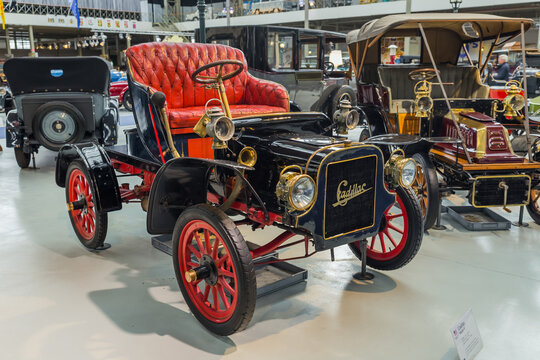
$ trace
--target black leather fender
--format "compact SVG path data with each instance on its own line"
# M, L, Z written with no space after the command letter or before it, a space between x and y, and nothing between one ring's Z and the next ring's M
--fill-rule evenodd
M206 202L210 174L213 169L224 169L233 172L240 177L246 187L264 209L264 205L253 188L242 174L242 170L252 170L252 168L231 161L194 158L178 158L165 163L157 173L151 187L147 218L147 231L151 234L165 234L172 233L176 222L180 214L189 206Z
M94 198L98 210L106 212L120 210L122 206L121 196L116 175L108 155L102 146L89 142L91 143L83 143L66 145L60 149L57 157L55 177L56 183L59 187L65 187L67 170L71 162L78 160L82 161L87 170L95 191Z

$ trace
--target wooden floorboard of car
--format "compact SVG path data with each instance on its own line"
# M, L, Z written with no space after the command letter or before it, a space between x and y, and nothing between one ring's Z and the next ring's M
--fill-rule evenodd
M458 157L458 162L456 165L456 159L455 155L451 155L437 149L432 149L431 153L448 164L453 165L460 167L463 171L473 171L496 170L523 169L540 169L540 162L530 162L525 158L523 163L505 163L483 164L475 164L477 163L470 164L464 159Z

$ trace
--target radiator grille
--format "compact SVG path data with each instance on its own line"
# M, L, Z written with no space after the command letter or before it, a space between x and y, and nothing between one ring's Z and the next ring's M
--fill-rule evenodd
M377 161L377 155L371 155L365 157L330 163L327 167L326 172L324 235L324 239L329 239L342 234L345 234L372 226L374 222L375 197L376 193L375 188L376 183Z

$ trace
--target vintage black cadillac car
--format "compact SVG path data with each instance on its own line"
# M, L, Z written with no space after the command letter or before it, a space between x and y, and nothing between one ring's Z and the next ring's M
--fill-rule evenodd
M103 147L93 143L70 145L63 148L57 157L56 183L65 188L70 220L81 243L92 250L103 246L107 230L107 212L121 209L123 203L140 202L147 215L147 229L150 234L172 234L174 267L180 288L192 312L201 323L216 334L225 335L244 329L252 317L256 298L256 282L254 268L266 254L296 244L305 245L304 258L320 251L348 244L356 255L360 256L360 241L367 246L368 266L388 271L402 267L416 255L422 240L422 217L418 202L408 187L415 178L416 163L399 153L390 154L373 145L350 142L342 137L331 137L333 129L342 132L355 126L359 116L345 107L335 123L322 113L289 112L288 92L279 84L255 78L247 72L246 59L241 51L224 45L156 43L133 46L127 50L129 80L137 128L126 132L127 146ZM253 230L273 226L283 229L283 234L261 246L249 248L237 225L250 225ZM133 188L118 184L116 172L141 178L142 183ZM284 244L296 235L303 239Z
M418 164L418 176L413 186L422 206L426 230L433 226L440 211L441 195L457 190L468 190L468 201L475 207L502 207L509 211L509 206L526 206L532 218L540 224L540 164L532 153L525 158L514 153L506 125L515 120L523 130L530 149L533 140L530 136L528 116L524 109L526 102L518 87L508 84L503 101L491 98L489 87L482 82L481 76L493 49L523 32L535 23L530 19L509 18L484 14L457 14L424 13L420 14L392 15L368 22L363 27L348 34L347 40L357 79L358 106L365 114L372 135L395 134L421 140L402 147L406 155L414 157ZM465 45L479 42L479 64L473 61ZM402 57L416 57L416 63L401 62ZM461 51L465 52L466 63L458 63Z
M31 156L42 146L57 152L63 145L96 139L102 144L112 145L117 143L118 107L116 102L109 99L109 88L110 78L108 65L103 59L96 57L78 57L66 58L56 57L54 58L16 58L8 60L3 67L10 87L6 110L16 108L7 113L6 140L7 147L13 147L18 165L23 169L29 166Z
M241 50L245 53L250 73L256 77L276 82L284 86L290 94L292 110L325 112L331 118L337 109L340 99L347 98L354 106L356 103L355 86L352 80L350 62L346 42L345 34L327 31L277 26L238 26L234 27L220 27L207 29L207 41L232 46Z

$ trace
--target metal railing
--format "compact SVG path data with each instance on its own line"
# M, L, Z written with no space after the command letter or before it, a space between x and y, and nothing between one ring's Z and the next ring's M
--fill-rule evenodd
M37 15L50 15L71 16L72 14L67 1L66 2L66 6L52 5L35 4L21 3L17 2L14 6L11 5L11 1L3 1L5 10L5 12L10 13ZM116 10L91 8L81 8L79 9L81 17L108 18L124 20L141 20L141 13L137 12Z

